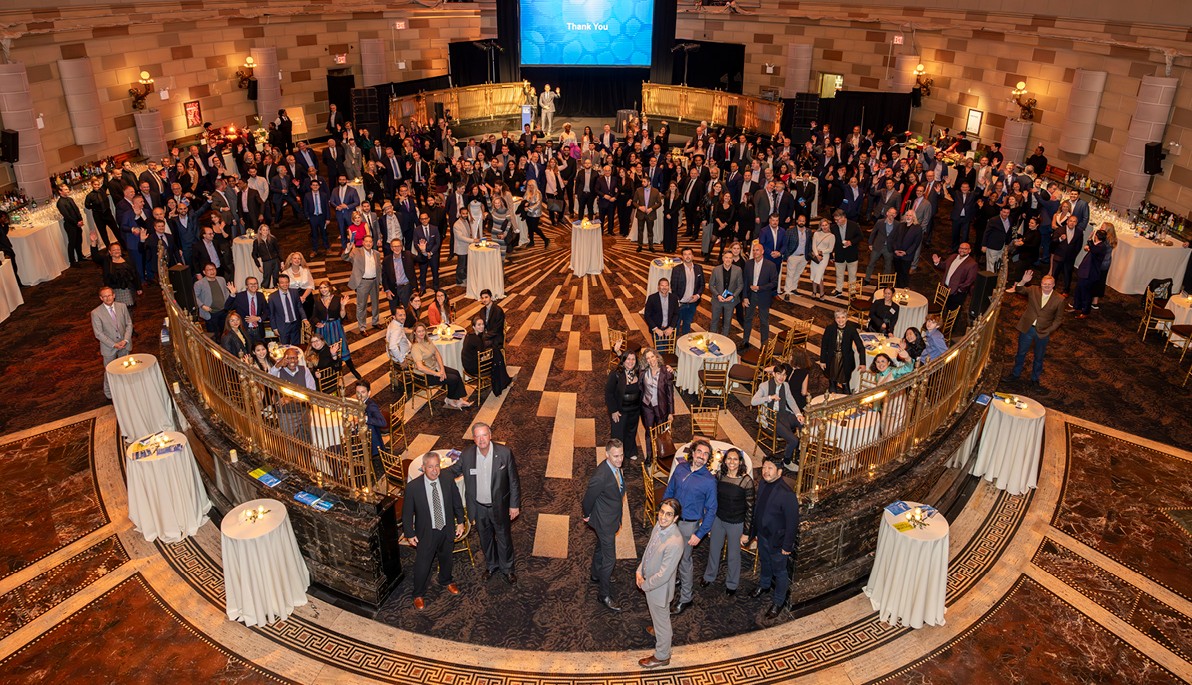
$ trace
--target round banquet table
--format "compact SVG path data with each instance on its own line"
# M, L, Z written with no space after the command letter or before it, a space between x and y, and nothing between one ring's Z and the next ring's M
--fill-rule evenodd
M426 455L418 456L411 460L407 467L406 474L406 481L409 482L415 478L423 474L422 465L423 460ZM439 455L442 468L446 469L454 465L455 461L447 461L447 455L452 450L444 449L434 450L426 454L432 453ZM466 499L466 485L462 473L454 479L460 492L462 498Z
M14 262L0 254L0 259L4 260L0 264L0 322L6 320L15 309L22 305L24 301L14 271Z
M189 426L180 413L175 423L175 408L159 364L153 355L138 353L117 358L106 365L106 372L121 433L127 443L140 437L161 431L186 430ZM136 365L124 366L131 360L136 360Z
M222 155L222 160L224 167L228 173L234 176L240 176L238 165L233 155L229 152L224 152Z
M581 221L572 223L572 235L571 268L574 276L578 278L588 275L595 275L601 273L604 268L602 233L599 222L589 222L586 228Z
M284 503L271 499L259 499L246 502L236 507L225 516L221 525L221 541L228 620L244 622L247 626L263 626L288 617L294 608L308 603L305 592L310 583L309 573L299 550ZM263 506L267 513L255 522L245 521L244 512Z
M736 449L743 455L746 470L752 477L753 471L753 463L748 451L726 442L715 440L707 440L713 449L724 453L731 449ZM688 460L688 452L691 446L690 442L679 447L673 460L670 472L672 475L680 462Z
M1177 288L1182 282L1191 251L1183 247L1179 241L1173 239L1170 246L1160 245L1122 230L1118 235L1119 240L1106 281L1107 286L1123 294L1143 294L1151 280L1157 278L1172 278Z
M862 360L864 369L868 369L878 354L885 353L892 360L897 360L897 355L901 348L899 338L887 337L883 340L880 335L874 342L865 344L866 358ZM859 364L854 370L850 382L850 386L854 392L859 391L862 368ZM879 334L862 333L863 343L870 336Z
M919 629L925 625L944 626L949 547L949 524L941 513L937 513L929 519L930 523L927 527L900 531L893 527L896 523L905 522L904 516L895 516L883 508L874 563L864 590L882 622ZM906 502L912 509L922 505L912 502Z
M1170 325L1185 325L1192 324L1192 294L1185 295L1181 294L1170 298L1166 308L1174 314L1175 318ZM1171 338L1172 343L1182 343L1183 337L1172 333ZM1156 324L1156 328L1163 330L1167 328L1167 323ZM0 314L2 314L3 303L0 301Z
M1036 486L1042 448L1046 410L1041 404L1034 400L1019 396L1026 407L1021 409L996 397L990 401L972 474L993 482L996 478L996 486L1012 495L1019 495Z
M233 241L234 281L238 291L245 288L245 280L249 277L255 277L259 284L263 284L263 276L253 257L253 239L246 236L238 236Z
M27 286L53 280L69 267L65 244L58 234L63 232L59 223L53 222L35 226L25 226L11 229L9 234L22 280Z
M485 248L474 244L469 247L467 269L466 297L479 301L481 291L485 289L491 290L493 299L497 300L504 297L504 276L499 245L490 242Z
M698 393L700 385L698 373L703 367L706 361L728 362L730 369L738 360L736 345L730 338L722 335L710 333L690 333L678 338L676 345L676 352L678 359L678 367L676 381L676 387L691 393ZM704 335L718 346L721 353L717 355L707 352L697 355L691 351L691 340L698 335Z
M455 333L466 333L466 329L458 324L451 324L452 335L445 339L439 338L431 329L429 335L431 340L435 345L443 359L444 365L461 372L463 371L462 362L462 353L463 337L455 337Z
M907 328L914 327L919 329L921 338L928 310L928 302L926 297L914 291L903 288L895 289L894 301L900 308L898 318L893 332L893 336L901 339ZM875 304L882 300L882 290L878 289L872 297ZM904 294L907 298L907 304L902 304L900 299Z
M151 542L159 538L170 543L195 535L199 528L208 521L207 513L212 506L203 485L198 467L186 436L178 432L171 431L164 434L178 450L157 449L151 454L138 459L133 455L144 447L136 441L126 449L126 479L130 520L147 541Z
M312 443L321 449L328 450L339 448L342 444L343 432L343 418L341 412L330 408L311 405L309 409L309 423ZM330 467L326 469L327 473L331 471Z
M882 413L874 409L866 409L851 416L834 418L826 429L826 438L834 442L839 449L846 455L839 466L845 473L856 467L856 452L880 439L882 435L881 429ZM843 395L818 395L809 400L808 407L824 404L829 399L839 399ZM819 435L818 429L813 426L812 435ZM847 422L842 423L847 417Z
M673 268L681 262L668 257L664 257L651 260L647 284L647 297L658 291L658 281L663 278L670 279Z

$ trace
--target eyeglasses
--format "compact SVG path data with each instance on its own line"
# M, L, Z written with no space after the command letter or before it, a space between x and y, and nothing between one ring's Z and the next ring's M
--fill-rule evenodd
M659 517L663 517L672 518L676 517L676 515L672 510L668 509L660 509L658 513Z

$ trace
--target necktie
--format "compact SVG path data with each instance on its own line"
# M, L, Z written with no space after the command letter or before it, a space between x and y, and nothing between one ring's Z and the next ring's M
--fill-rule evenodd
M624 487L620 469L614 467L612 470L615 476L618 486L619 491L623 491Z
M320 195L317 191L313 196L314 202L314 215L318 216L322 214L321 207Z
M288 291L279 291L282 298L283 307L285 319L285 323L290 323L293 319L293 315L291 307L291 302L288 296Z
M111 317L113 321L113 323L116 323L116 316L113 305L112 306L107 307L107 308Z
M445 526L443 506L438 485L438 480L431 482L432 492L432 525L435 530L440 530Z
M249 293L249 317L256 317L256 303L255 296ZM257 325L254 323L250 323L249 326L251 328Z

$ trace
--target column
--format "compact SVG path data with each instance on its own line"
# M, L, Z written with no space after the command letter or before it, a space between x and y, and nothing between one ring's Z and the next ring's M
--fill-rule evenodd
M18 185L33 199L44 201L52 196L40 133L36 126L36 114L33 107L25 65L18 62L0 64L0 112L7 128L17 131L19 138L19 161L12 164Z
M58 60L59 78L65 98L76 144L81 145L103 144L106 140L99 97L90 58L82 58Z
M257 83L257 110L263 127L267 127L269 122L274 121L281 106L281 97L279 67L275 48L269 47L260 48L254 47L250 52L255 64L254 73Z
M899 55L894 58L894 71L892 75L892 91L896 93L909 93L914 89L916 82L914 71L921 60L919 55Z
M1107 72L1077 69L1069 98L1066 123L1061 132L1059 147L1061 151L1082 155L1089 154L1099 109L1107 78Z
M362 70L362 87L370 87L387 83L384 45L383 40L379 39L360 39L360 50Z
M155 158L161 157L167 154L167 146L161 114L159 110L153 108L134 112L134 119L138 135L140 152L144 157Z
M1012 161L1017 164L1021 164L1025 158L1025 153L1028 148L1029 140L1032 126L1032 122L1014 119L1009 119L1006 124L1002 140L1003 146L1002 150L1006 159ZM1046 170L1035 170L1040 174Z
M1126 143L1119 158L1119 168L1113 186L1111 205L1119 211L1135 208L1148 192L1151 177L1144 173L1144 145L1150 142L1162 142L1167 122L1170 116L1178 85L1178 79L1173 77L1144 76L1136 98L1136 105Z
M814 46L809 43L788 43L787 48L787 62L783 88L781 96L785 98L793 98L798 92L810 92L811 69L814 51Z

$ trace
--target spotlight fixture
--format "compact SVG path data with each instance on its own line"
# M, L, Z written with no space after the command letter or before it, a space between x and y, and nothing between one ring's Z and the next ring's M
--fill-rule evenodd
M921 95L926 96L930 96L931 92L931 88L935 81L926 74L925 66L921 63L916 66L914 71L916 82L916 87L921 91Z
M1028 93L1025 82L1020 81L1012 91L1012 96L1011 100L1020 107L1020 119L1029 121L1034 119L1034 109L1037 104L1037 99L1026 97Z
M249 55L243 64L241 70L236 71L236 76L238 79L238 88L243 89L248 88L250 80L254 77L254 69L256 65L253 58Z
M154 81L150 76L149 72L142 70L139 75L139 87L134 86L128 90L129 94L133 101L132 106L133 110L144 110L146 107L146 97L152 91Z

